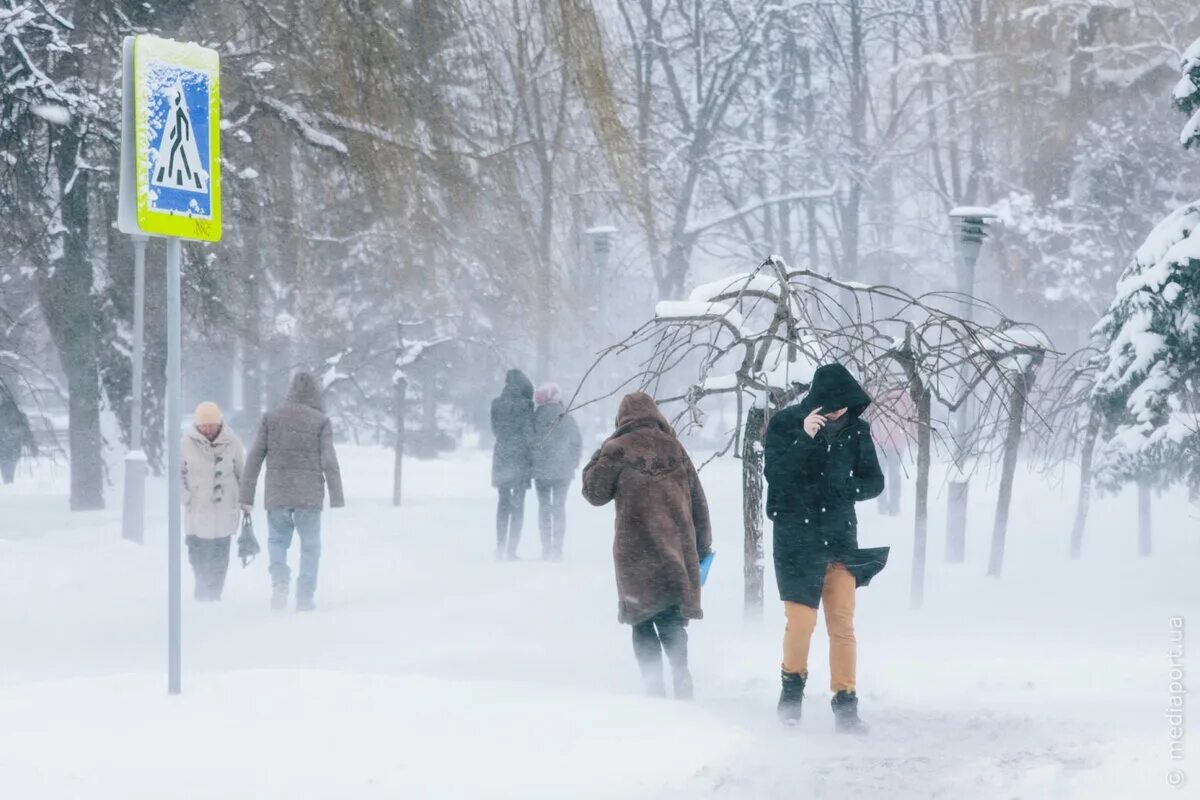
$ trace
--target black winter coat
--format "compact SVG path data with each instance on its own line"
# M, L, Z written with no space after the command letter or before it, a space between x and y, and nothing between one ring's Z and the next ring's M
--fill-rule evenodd
M492 482L493 487L528 488L532 473L533 423L534 419L533 384L519 369L508 370L505 386L500 396L493 400L491 408L491 425L495 440L493 451Z
M535 480L550 481L570 481L578 469L582 454L582 440L578 426L574 419L566 413L562 403L554 402L537 407L534 418L534 442L532 475Z
M885 485L867 422L860 418L871 399L841 364L829 364L817 369L809 392L799 405L783 410L771 420L765 439L765 474L768 484L768 516L774 521L774 560L781 599L817 608L828 563L843 563L854 576L858 586L867 585L886 563L889 548L859 549L854 503L878 497ZM811 438L803 429L804 419L817 407L828 412L847 407L846 422L837 430L823 430Z

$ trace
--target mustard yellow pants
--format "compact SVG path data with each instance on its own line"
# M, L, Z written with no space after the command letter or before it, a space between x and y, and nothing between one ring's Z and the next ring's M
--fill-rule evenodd
M831 563L827 569L822 588L821 603L824 609L826 624L830 640L830 687L833 692L855 690L856 670L856 642L853 624L856 582L854 576L841 564ZM810 644L817 620L817 609L802 604L785 601L786 626L783 650L783 671L795 674L807 674Z

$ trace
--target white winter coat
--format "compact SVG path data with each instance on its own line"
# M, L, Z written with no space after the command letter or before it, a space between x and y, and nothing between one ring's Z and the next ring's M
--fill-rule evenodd
M211 442L194 427L189 429L182 440L182 494L186 517L186 535L207 539L214 539L232 536L237 532L240 521L239 488L245 457L243 444L227 425L223 425L215 440Z

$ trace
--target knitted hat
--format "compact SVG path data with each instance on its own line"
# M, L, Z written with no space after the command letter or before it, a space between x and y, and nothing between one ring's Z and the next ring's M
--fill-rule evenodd
M217 404L206 401L199 404L196 408L194 414L194 424L197 426L208 424L220 425L222 421L221 411Z
M562 391L558 384L550 382L542 385L538 387L534 394L534 401L537 406L545 405L551 403L560 403L562 399Z

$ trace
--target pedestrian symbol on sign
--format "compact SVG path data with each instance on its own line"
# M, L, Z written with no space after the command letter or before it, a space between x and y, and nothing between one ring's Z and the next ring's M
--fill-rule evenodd
M123 46L122 156L119 228L124 233L158 235L205 241L221 240L220 85L220 59L216 51L190 43L177 42L148 35L130 36Z
M208 176L199 153L185 93L181 82L177 82L166 90L169 108L169 115L158 145L151 183L161 187L208 194Z

